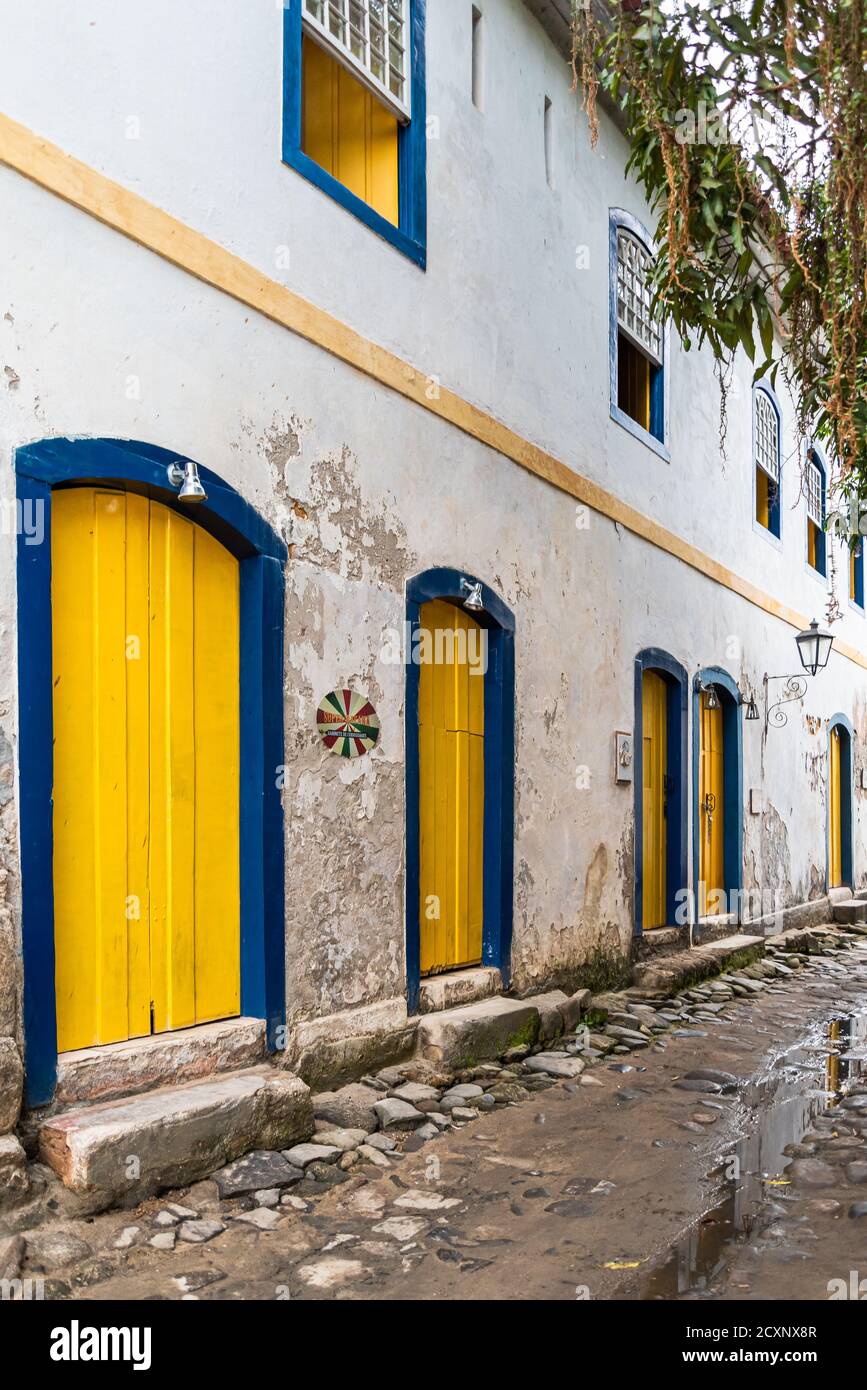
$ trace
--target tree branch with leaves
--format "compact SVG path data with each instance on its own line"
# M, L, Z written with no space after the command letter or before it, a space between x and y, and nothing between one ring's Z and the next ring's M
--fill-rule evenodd
M797 404L799 436L826 443L836 462L839 492L867 497L867 60L866 0L712 0L640 4L640 0L575 0L573 11L573 68L596 144L599 89L620 108L631 148L626 168L639 180L656 219L657 258L653 283L657 311L674 325L686 348L707 343L713 351L723 389L738 347L754 362L756 379L782 374Z

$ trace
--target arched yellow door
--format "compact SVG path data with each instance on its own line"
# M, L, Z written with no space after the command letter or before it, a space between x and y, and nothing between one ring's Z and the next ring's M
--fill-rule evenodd
M420 966L423 975L480 962L482 951L484 788L484 670L473 654L479 652L482 633L469 614L451 604L436 600L422 605L419 624L428 637L420 650L419 696Z
M829 887L837 887L842 885L843 878L842 867L842 791L841 738L839 726L834 726L830 732L829 751L828 795L829 799Z
M715 708L710 707L707 693L701 695L700 722L699 817L699 916L713 915L721 911L725 886L724 865L724 762L723 711L718 699Z
M57 490L52 501L52 646L53 650L55 967L58 1046L60 1052L237 1015L240 1004L239 784L239 563L210 534L162 505L132 493L96 488Z
M642 737L643 799L642 804L643 848L642 916L644 930L665 925L667 880L666 867L667 845L667 826L665 816L665 779L667 768L667 686L663 678L654 671L646 670L642 679Z

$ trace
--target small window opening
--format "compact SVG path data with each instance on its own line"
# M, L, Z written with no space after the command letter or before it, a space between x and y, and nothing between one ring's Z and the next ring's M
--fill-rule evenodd
M553 112L551 99L546 96L544 100L544 150L546 180L550 188L554 188L554 145Z
M483 41L483 24L482 13L477 7L472 6L472 99L473 105L482 112L484 105L484 64Z

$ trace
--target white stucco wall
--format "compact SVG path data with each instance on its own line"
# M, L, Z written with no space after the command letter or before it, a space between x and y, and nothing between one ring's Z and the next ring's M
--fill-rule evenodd
M571 971L596 948L626 950L632 930L632 788L614 785L613 731L633 729L633 660L642 647L661 646L693 672L717 663L760 697L762 674L795 669L793 629L597 514L580 530L574 501L470 438L0 167L0 373L0 451L4 495L11 495L14 448L53 433L141 438L198 458L238 488L289 540L286 639L287 994L290 1018L313 1017L404 992L403 669L380 660L383 630L403 623L406 578L437 564L472 571L497 590L517 616L514 983L523 991ZM26 7L4 3L0 85L5 113L168 210L431 374L785 603L819 617L826 588L805 566L805 515L796 460L784 468L782 548L775 547L753 528L750 367L739 364L725 462L719 456L717 390L706 358L670 347L671 463L666 462L608 418L608 207L642 213L640 195L623 180L624 142L606 122L594 154L564 64L519 0L487 0L487 95L482 115L469 95L470 0L429 0L428 113L439 118L439 138L428 142L429 266L425 274L279 161L281 12L273 2L92 0L87 6L32 0ZM744 724L744 787L764 790L766 814L745 816L745 885L778 888L786 904L819 894L825 881L827 718L841 711L865 729L864 671L836 654L782 731ZM376 753L350 766L322 751L312 726L317 700L342 683L369 693L384 730ZM0 731L16 742L14 536L0 536ZM541 105L548 94L557 118L555 189L545 183ZM865 619L849 609L834 633L865 651ZM4 855L15 875L14 801L7 802ZM856 868L864 878L863 794L858 789ZM575 247L590 246L590 270L575 269ZM575 786L578 766L590 768L590 788ZM784 457L796 448L789 409ZM290 269L277 267L279 247L290 246ZM126 139L129 118L138 120L140 139Z

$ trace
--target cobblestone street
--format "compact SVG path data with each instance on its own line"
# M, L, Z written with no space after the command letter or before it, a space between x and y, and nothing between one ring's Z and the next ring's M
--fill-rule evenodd
M448 1085L432 1073L421 1083L416 1063L380 1075L381 1097L395 1090L424 1099L448 1127L427 1140L411 1130L380 1130L371 1146L319 1119L313 1153L255 1154L206 1181L122 1211L77 1220L61 1214L71 1197L44 1171L47 1186L29 1209L42 1223L6 1240L18 1248L22 1277L43 1277L51 1299L471 1299L828 1298L829 1282L857 1270L867 1215L867 1091L861 1078L867 1025L867 937L830 932L822 955L778 954L660 1003L658 1009L621 995L624 1019L599 1023L599 1032L502 1066L479 1066ZM572 1080L557 1080L551 1073L577 1057L585 1065Z

